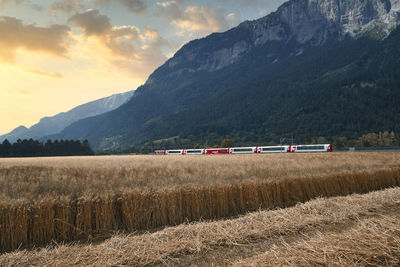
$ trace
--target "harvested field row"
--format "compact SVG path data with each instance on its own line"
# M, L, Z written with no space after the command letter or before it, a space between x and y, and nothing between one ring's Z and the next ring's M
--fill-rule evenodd
M304 202L320 196L330 197L358 193L364 193L389 187L400 185L400 169L393 169L383 171L325 176L320 178L314 177L281 179L263 182L246 183L168 190L133 191L120 194L86 197L75 199L63 198L57 199L49 198L38 201L7 204L0 204L0 246L3 252L21 247L40 246L53 241L70 241L110 235L113 231L125 231L129 232L150 229L206 219L217 219L230 217L261 209L267 209L292 206L299 202Z
M231 265L236 266L332 266L400 266L400 209L397 214L389 216L383 216L366 220L362 220L358 221L355 227L343 232L326 234L321 232L313 233L311 237L305 237L291 244L285 242L272 248L264 253L245 260L241 260Z
M193 265L214 266L230 265L245 266L310 266L360 266L369 265L378 266L399 265L400 231L400 188L394 188L362 195L356 195L326 199L318 199L286 209L254 212L239 218L223 221L198 223L168 228L157 232L137 235L117 235L99 244L91 245L60 245L33 251L24 250L0 255L0 266L64 266L68 265L87 266L143 266L164 265L187 266Z
M367 171L367 172L400 167L400 154L390 153L357 153L295 154L253 155L205 156L193 156L189 157L175 156L116 156L82 157L44 158L0 159L0 202L10 203L10 201L26 200L31 201L43 198L64 196L76 199L89 194L115 194L132 189L142 190L179 189L186 187L208 186L234 184L246 182L263 182L285 178L308 177L318 177Z

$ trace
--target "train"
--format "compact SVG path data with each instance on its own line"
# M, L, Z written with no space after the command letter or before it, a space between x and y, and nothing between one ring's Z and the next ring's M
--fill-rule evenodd
M156 155L195 155L232 154L256 154L279 153L301 153L324 152L332 152L332 144L314 144L312 145L293 145L271 146L242 147L222 148L193 149L183 149L161 150L157 150L153 153Z

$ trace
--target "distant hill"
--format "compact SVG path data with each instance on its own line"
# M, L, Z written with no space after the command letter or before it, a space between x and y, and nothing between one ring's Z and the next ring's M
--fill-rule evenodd
M208 37L190 42L184 46L170 59L153 73L145 84L138 88L134 98L115 110L100 115L75 122L52 138L88 139L96 149L117 148L172 137L204 143L210 140L232 139L236 144L278 142L280 137L293 135L299 143L308 136L323 136L329 138L336 136L356 137L365 133L391 130L400 131L400 31L397 27L400 22L400 0L291 0L281 6L276 12L255 21L247 21L226 32L212 34Z
M7 134L0 136L0 142L6 139L11 142L14 142L19 139L39 139L45 136L59 133L66 127L72 123L84 118L94 116L113 110L117 108L129 100L133 95L135 91L130 91L125 93L117 94L87 103L76 107L67 112L63 112L51 117L45 117L40 120L40 122L28 128L24 126L20 126Z
M25 135L29 130L29 129L24 126L19 126L7 134L0 136L0 141L2 141L6 139L11 141L12 142L13 142L19 139L20 137Z

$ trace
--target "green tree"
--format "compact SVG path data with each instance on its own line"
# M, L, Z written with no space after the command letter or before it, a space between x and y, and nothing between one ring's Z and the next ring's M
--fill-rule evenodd
M10 142L6 139L5 139L0 147L0 156L11 156L12 150L12 146Z
M335 137L334 139L333 146L334 146L336 150L337 149L343 148L347 146L347 138L345 137Z
M221 143L221 147L223 148L227 148L232 147L233 143L234 142L230 139L223 139Z
M312 138L310 134L311 133L306 133L304 136L304 144L311 144L312 142Z

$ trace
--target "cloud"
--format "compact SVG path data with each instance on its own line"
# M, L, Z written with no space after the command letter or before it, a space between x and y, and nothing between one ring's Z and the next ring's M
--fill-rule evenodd
M219 7L201 6L183 6L183 1L171 1L167 2L157 2L156 15L158 15L168 19L173 24L181 29L190 33L203 34L207 34L213 32L223 31L237 25L240 21L239 16L233 13L226 15L225 9Z
M23 2L25 1L23 0L0 0L0 7L2 7L9 4L14 4L18 5L22 3Z
M20 89L16 88L17 92L23 95L28 95L31 93L29 91L24 89Z
M61 74L56 72L54 73L45 72L37 69L29 68L27 69L22 69L26 72L37 75L49 77L54 78L61 78L64 76Z
M50 13L55 14L53 13L59 12L63 12L67 13L76 12L83 9L83 7L81 4L81 0L64 0L62 1L54 2L50 5L49 9Z
M33 24L29 25L24 25L21 20L13 17L0 16L0 60L6 62L13 62L15 59L17 50L22 49L50 54L55 56L64 57L66 56L68 49L67 43L65 42L68 37L69 27L64 25L52 25L48 27L38 27Z
M108 17L104 15L100 14L98 10L89 9L85 12L76 14L69 18L68 22L73 23L84 31L87 36L96 35L100 36L108 33L112 30L112 26Z
M97 10L89 10L82 13L77 13L70 18L69 22L81 29L83 38L91 42L97 51L98 56L109 63L133 75L142 79L151 71L166 60L166 56L162 52L162 47L168 47L169 43L161 36L157 30L147 27L142 30L133 25L114 26L110 23L110 19L106 16L102 14ZM77 39L84 43L81 37Z
M228 5L238 5L241 10L251 10L251 13L257 17L253 17L250 19L256 19L256 18L264 16L274 11L287 0L267 0L269 1L261 0L217 0L217 1L225 6Z
M0 8L5 7L5 6L10 4L19 5L24 4L24 5L29 7L37 11L42 11L43 9L43 7L35 3L30 1L31 0L0 0Z
M135 13L140 13L144 12L147 8L147 6L145 3L145 1L139 0L91 0L94 2L100 4L109 4L114 2L114 1L119 3L124 6L128 9L128 11Z
M119 0L120 3L127 7L130 12L137 13L143 12L147 8L145 3L143 1L139 0Z
M13 88L12 90L8 90L7 93L10 94L15 94L26 95L30 95L30 91L26 90L27 89Z

